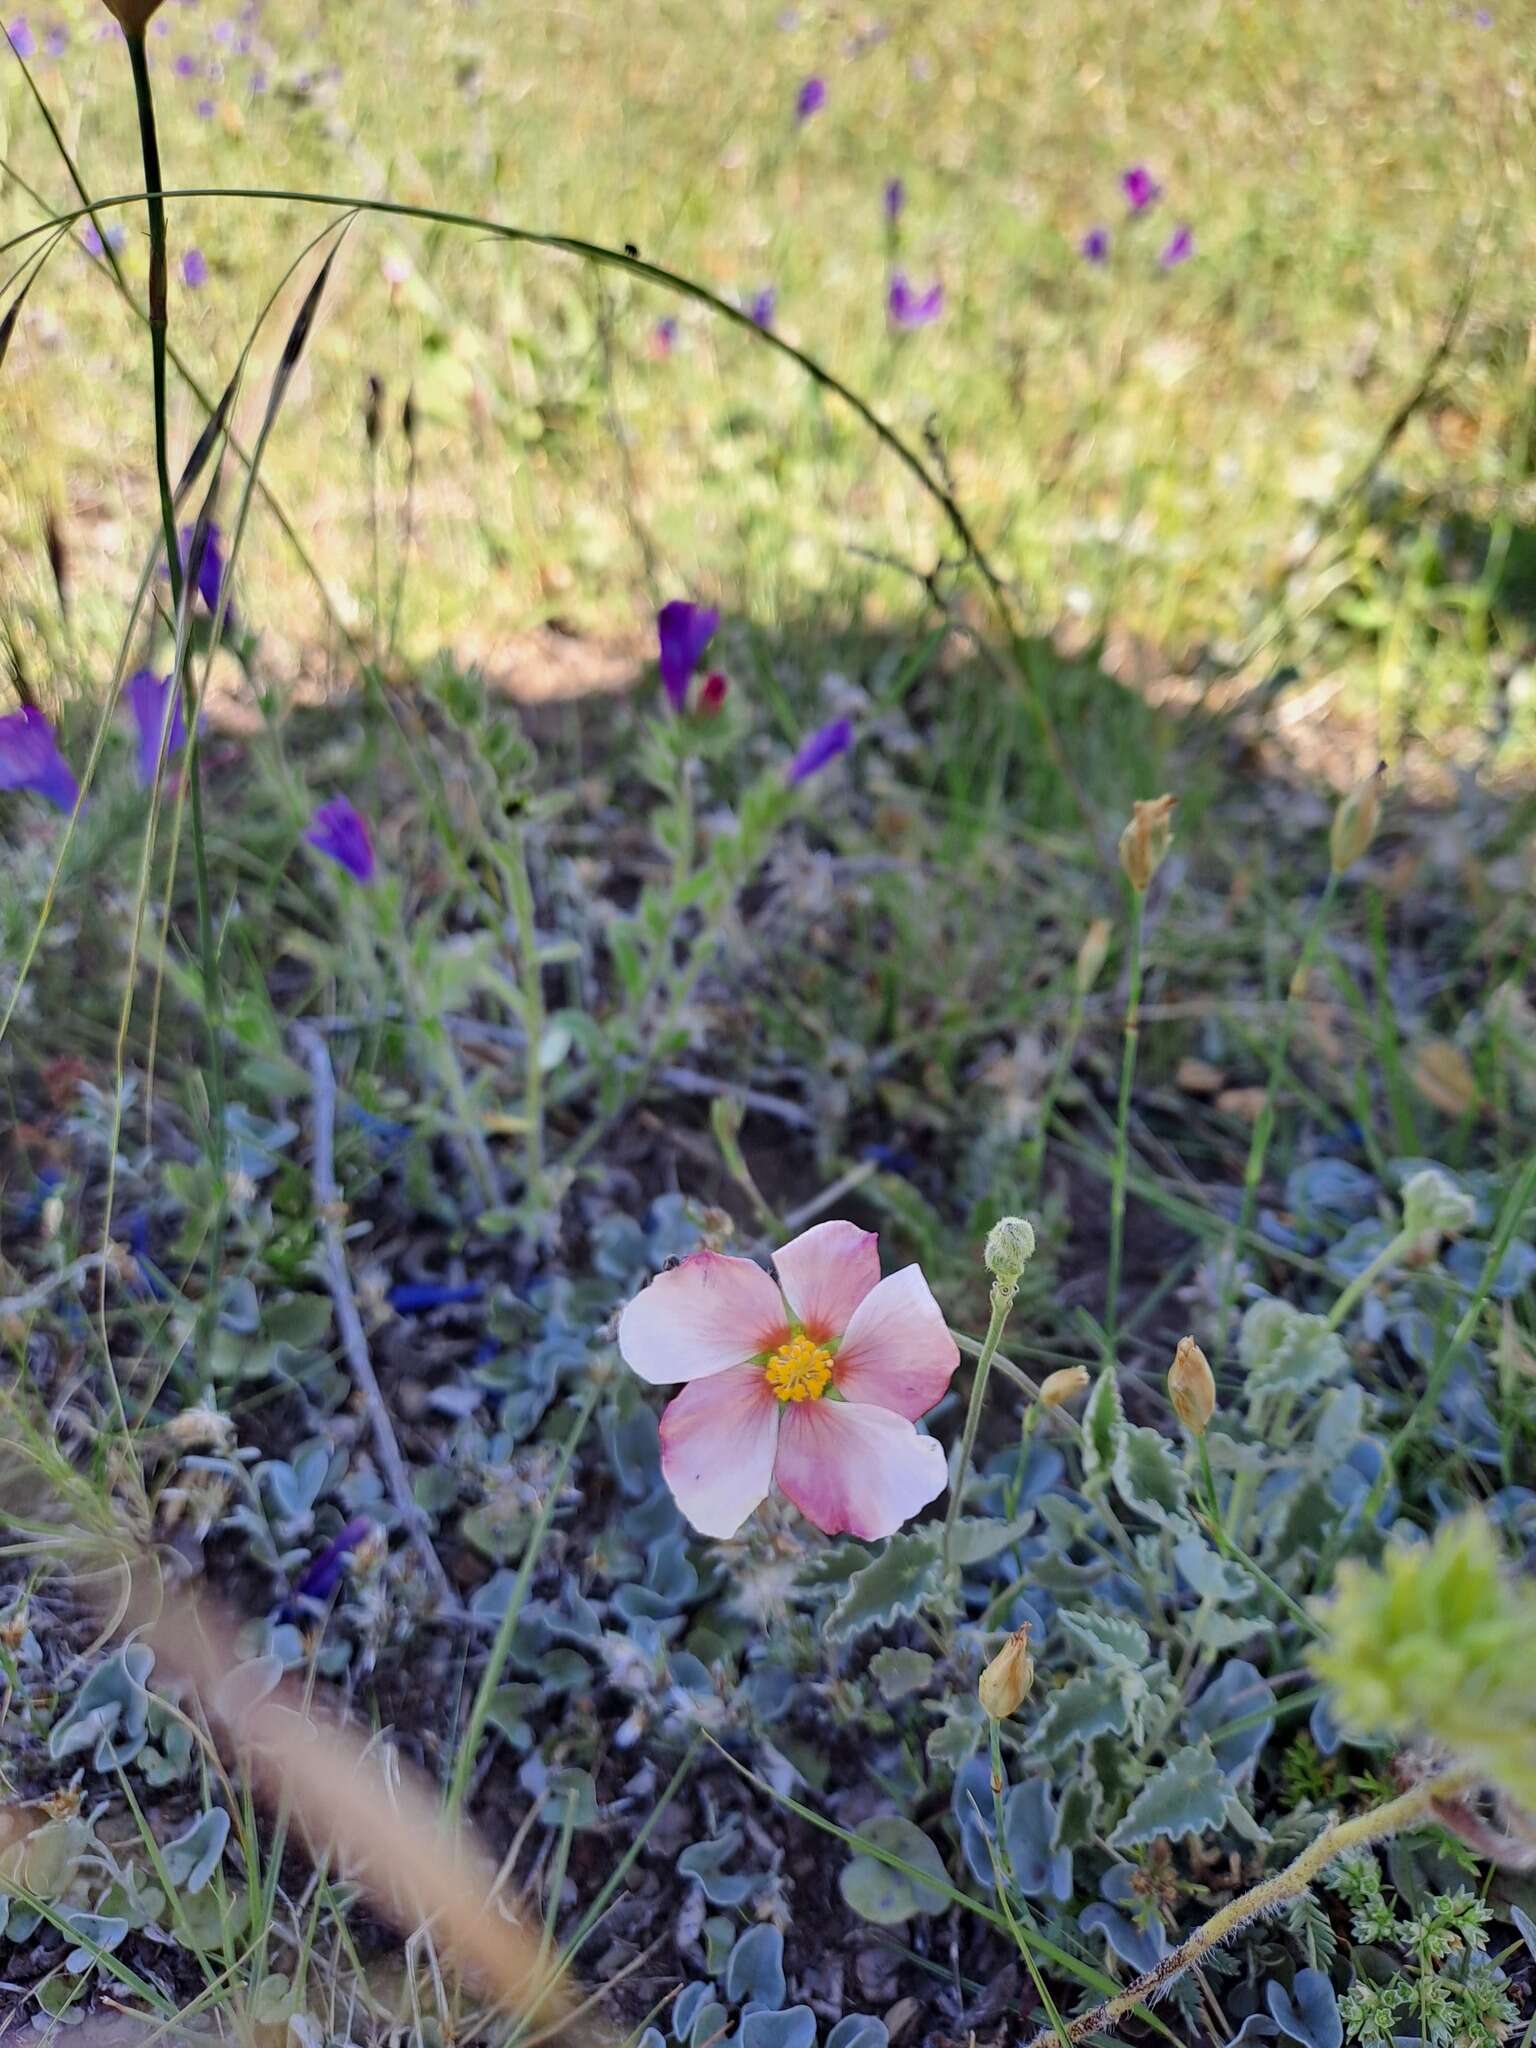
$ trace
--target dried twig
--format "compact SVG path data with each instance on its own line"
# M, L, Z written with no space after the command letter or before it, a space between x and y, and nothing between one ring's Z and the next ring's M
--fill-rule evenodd
M348 1367L368 1414L376 1455L392 1501L408 1531L428 1577L443 1602L456 1610L460 1604L432 1542L427 1517L413 1496L409 1476L374 1369L350 1277L340 1227L343 1205L334 1170L335 1076L325 1039L317 1032L303 1025L295 1028L295 1038L305 1055L311 1079L313 1124L312 1187L324 1254L325 1279L334 1305Z

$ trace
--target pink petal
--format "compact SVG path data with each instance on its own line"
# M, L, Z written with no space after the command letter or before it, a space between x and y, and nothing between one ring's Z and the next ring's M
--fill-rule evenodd
M660 1421L661 1463L664 1477L686 1519L703 1535L732 1537L767 1494L771 1483L781 1407L756 1364L735 1367L688 1385L666 1408Z
M878 1236L846 1221L827 1221L811 1228L774 1253L774 1264L785 1295L798 1319L811 1336L819 1340L841 1337L859 1303L879 1282Z
M834 1362L834 1384L848 1402L873 1404L913 1421L940 1401L959 1362L959 1351L919 1267L914 1264L884 1279L862 1301L849 1322Z
M776 1485L826 1535L848 1533L867 1541L888 1536L943 1491L948 1477L944 1451L936 1440L918 1435L911 1423L883 1408L824 1399L784 1405L773 1475Z
M625 1307L618 1325L618 1345L624 1360L640 1377L656 1385L693 1380L737 1366L757 1354L775 1349L787 1334L787 1320L780 1292L768 1274L750 1260L706 1251L693 1253L673 1268L662 1272Z

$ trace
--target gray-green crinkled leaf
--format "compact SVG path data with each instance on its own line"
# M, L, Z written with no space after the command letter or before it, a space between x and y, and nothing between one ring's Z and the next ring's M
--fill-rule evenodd
M985 1720L975 1694L972 1690L961 1697L946 1704L938 1725L930 1732L925 1745L925 1752L930 1762L956 1772L980 1746L985 1730Z
M1113 1367L1100 1372L1090 1393L1083 1412L1083 1463L1085 1482L1105 1482L1110 1475L1125 1425L1123 1408Z
M997 1518L967 1518L957 1520L953 1533L952 1556L960 1567L982 1563L1011 1547L1028 1534L1034 1525L1035 1514L1032 1506L1024 1515L1012 1520Z
M1257 1583L1252 1574L1239 1564L1222 1556L1199 1536L1191 1535L1176 1544L1173 1554L1178 1570L1191 1591L1199 1598L1219 1605L1251 1600L1256 1593Z
M108 1917L80 1911L71 1911L62 1915L69 1932L85 1944L72 1950L65 1958L65 1969L69 1974L80 1975L93 1966L100 1952L110 1953L125 1939L130 1930L129 1921L119 1917Z
M1125 1503L1159 1526L1182 1532L1190 1526L1183 1511L1189 1483L1172 1444L1154 1429L1136 1426L1122 1430L1112 1469L1116 1488Z
M1058 1616L1059 1623L1079 1649L1095 1662L1113 1667L1124 1666L1139 1672L1150 1659L1150 1644L1145 1630L1130 1617L1105 1610L1077 1610L1061 1609Z
M230 1830L230 1817L225 1809L216 1807L205 1812L182 1833L164 1846L161 1852L168 1880L180 1891L196 1895L208 1883L219 1863Z
M1191 1619L1191 1636L1197 1647L1213 1651L1226 1651L1252 1641L1258 1633L1272 1633L1273 1623L1252 1609L1227 1612L1213 1606L1203 1605Z
M741 1831L738 1825L730 1822L718 1837L691 1845L678 1855L677 1868L680 1874L697 1882L711 1904L723 1907L740 1907L767 1881L763 1873L730 1873L725 1866L733 1862L741 1846Z
M120 1648L90 1675L49 1735L49 1755L55 1762L86 1749L94 1749L94 1767L104 1772L132 1762L147 1743L149 1698L145 1688L154 1660L152 1650L139 1644Z
M898 1869L869 1854L858 1853L840 1874L840 1890L847 1905L861 1917L877 1925L897 1925L918 1914L942 1910L948 1902L945 1891L922 1881L930 1877L947 1886L947 1873L936 1846L915 1824L899 1816L881 1816L867 1823L861 1831L865 1840L900 1860L909 1869Z
M939 1535L923 1530L892 1537L876 1560L853 1575L847 1590L831 1612L825 1628L833 1640L847 1640L872 1627L887 1626L899 1618L916 1614L937 1590L940 1574Z
M800 1569L798 1582L804 1588L820 1588L847 1585L854 1575L873 1561L874 1553L865 1545L849 1540L816 1552Z
M1246 1310L1239 1338L1239 1354L1248 1371L1248 1395L1279 1390L1302 1394L1342 1377L1348 1368L1348 1356L1342 1340L1328 1329L1323 1317L1305 1314L1274 1298L1262 1297Z
M883 1699L893 1704L928 1685L935 1667L935 1658L928 1653L904 1647L882 1648L870 1661L869 1671Z
M777 2011L783 2004L787 1989L783 1958L785 1938L779 1929L767 1923L759 1923L745 1931L734 1944L726 1969L725 1989L728 2000L738 2005L754 2002L763 2009Z
M1057 1756L1069 1746L1103 1733L1124 1734L1129 1724L1129 1711L1120 1685L1108 1675L1087 1672L1072 1679L1053 1693L1030 1744L1049 1757Z
M1096 1780L1089 1771L1075 1771L1062 1791L1058 1810L1056 1841L1060 1847L1071 1849L1087 1846L1096 1836L1095 1818L1098 1805L1098 1789Z
M1158 1840L1212 1832L1223 1823L1230 1789L1207 1740L1203 1740L1178 1752L1143 1786L1109 1839L1111 1848L1124 1849Z
M740 2048L815 2048L818 2026L816 2013L809 2006L799 2005L780 2011L758 2011L743 2015L739 2032Z

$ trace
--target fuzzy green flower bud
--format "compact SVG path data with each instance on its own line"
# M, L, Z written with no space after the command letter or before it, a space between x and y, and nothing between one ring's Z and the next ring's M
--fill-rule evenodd
M1170 1400L1181 1425L1193 1437L1203 1436L1215 1411L1217 1398L1214 1377L1206 1355L1191 1335L1180 1340L1167 1381Z
M1331 1687L1339 1716L1354 1728L1401 1737L1427 1736L1528 1808L1536 1808L1536 1585L1506 1576L1492 1532L1481 1515L1471 1514L1441 1527L1430 1542L1390 1548L1378 1569L1350 1560L1339 1567L1333 1600L1318 1608L1325 1638L1311 1659L1317 1674Z
M1034 1253L1036 1245L1035 1231L1029 1221L1021 1217L1010 1216L1003 1218L993 1226L986 1240L984 1255L985 1264L996 1280L1005 1287L1016 1287L1026 1265Z
M1164 794L1156 799L1135 801L1131 819L1121 834L1118 844L1120 866L1137 895L1145 893L1168 851L1172 841L1172 820L1178 797L1172 794Z
M1429 1167L1416 1172L1404 1185L1401 1196L1404 1230L1419 1235L1456 1236L1476 1221L1476 1203L1472 1196L1456 1186L1448 1176L1437 1168Z
M1381 761L1373 773L1358 784L1341 801L1336 811L1330 834L1331 865L1335 874L1340 874L1366 853L1374 839L1379 824L1386 765Z
M1029 1626L1025 1625L1013 1633L983 1671L978 1682L978 1697L985 1712L992 1720L1004 1720L1017 1711L1032 1690L1035 1667L1029 1653Z

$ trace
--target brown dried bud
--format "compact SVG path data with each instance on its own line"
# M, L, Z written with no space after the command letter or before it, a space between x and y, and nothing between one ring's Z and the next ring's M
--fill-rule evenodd
M1170 793L1154 799L1135 801L1131 819L1120 836L1119 845L1120 865L1132 887L1139 895L1145 893L1168 851L1172 837L1172 821L1178 798Z
M1086 1368L1078 1365L1053 1371L1041 1382L1038 1396L1040 1404L1048 1408L1059 1407L1074 1399L1090 1385L1090 1375Z
M126 34L142 38L150 20L162 4L162 0L104 0L104 4L119 22Z
M1028 1651L1030 1628L1026 1625L1013 1633L981 1673L978 1683L978 1696L985 1712L992 1720L1002 1720L1015 1713L1031 1691L1034 1678L1034 1665Z
M1340 874L1365 854L1374 839L1379 824L1386 765L1383 760L1371 775L1355 786L1341 801L1336 811L1330 834L1331 865L1335 874Z
M1170 1400L1181 1424L1192 1436L1203 1436L1216 1408L1216 1386L1208 1359L1192 1335L1180 1341L1168 1378Z

